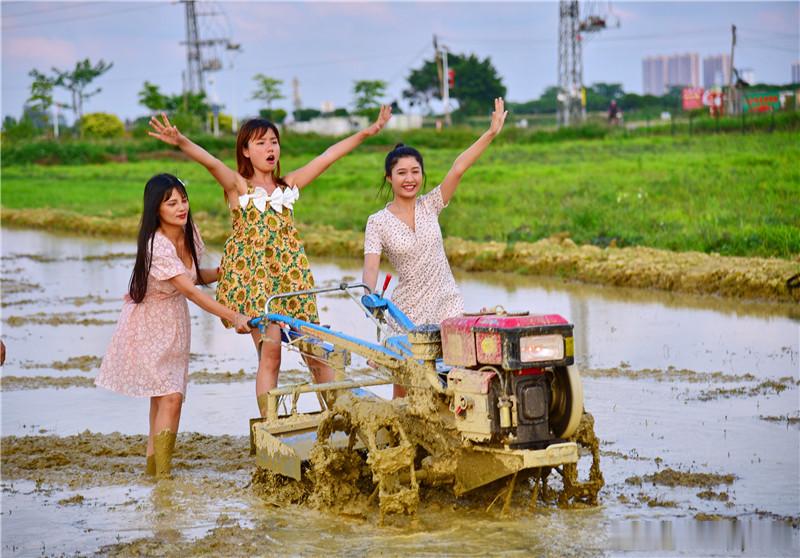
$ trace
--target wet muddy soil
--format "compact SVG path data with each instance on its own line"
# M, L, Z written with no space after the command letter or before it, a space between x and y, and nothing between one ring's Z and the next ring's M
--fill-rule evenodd
M331 515L305 505L285 503L292 498L273 489L265 492L248 453L247 420L257 414L253 384L255 353L251 340L224 330L217 320L192 308L192 373L178 439L173 480L155 484L143 476L148 403L90 387L114 324L74 323L83 318L115 319L129 277L131 260L113 254L131 254L130 244L57 237L48 234L3 229L3 256L40 254L2 259L3 315L27 318L17 326L1 323L9 357L2 369L2 555L200 556L408 554L616 556L621 554L795 556L800 552L800 439L798 435L798 318L796 306L579 285L556 280L485 273L456 273L469 307L501 304L508 308L560 313L575 324L577 365L583 372L586 407L594 416L604 482L598 507L564 510L551 503L529 509L531 485L516 485L510 514L503 516L500 504L485 510L506 483L491 487L494 491L458 499L444 491L427 493L414 518L380 524L377 506L357 515ZM321 296L322 321L360 337L375 335L348 299ZM349 262L311 260L318 284L361 275ZM295 353L286 353L281 383L309 381ZM71 315L71 323L51 323L39 316ZM354 359L354 375L368 377L365 362ZM380 385L372 390L386 398L391 388ZM589 460L584 457L578 474L585 479Z

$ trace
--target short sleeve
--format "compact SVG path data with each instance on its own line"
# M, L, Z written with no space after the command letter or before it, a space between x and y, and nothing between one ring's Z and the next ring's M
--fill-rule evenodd
M443 209L448 206L444 202L441 190L441 185L439 185L428 193L419 198L419 203L423 205L426 209L439 215Z
M382 252L382 245L377 214L373 214L368 219L365 232L364 247L364 254L376 254L380 255Z
M174 246L167 238L157 233L154 238L151 257L151 262L150 273L156 280L165 281L182 274L186 273L186 269L182 262L178 256Z

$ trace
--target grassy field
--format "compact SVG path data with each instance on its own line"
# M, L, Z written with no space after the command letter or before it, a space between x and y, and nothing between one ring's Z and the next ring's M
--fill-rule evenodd
M472 240L529 241L565 232L578 244L631 246L638 245L680 251L692 250L742 256L793 257L800 253L800 140L795 132L776 132L771 134L640 137L615 137L590 141L581 140L531 144L493 145L465 177L449 208L442 213L444 235ZM132 162L78 165L9 165L2 168L2 207L16 209L57 208L88 216L121 217L139 215L144 182L154 173L172 172L188 182L192 207L224 223L229 219L221 189L201 167L186 161L167 158ZM378 195L385 147L367 146L346 157L304 191L296 208L296 218L300 223L327 225L343 230L363 230L367 216L387 203ZM442 178L461 149L424 148L429 190ZM283 170L295 168L308 160L308 155L283 157Z

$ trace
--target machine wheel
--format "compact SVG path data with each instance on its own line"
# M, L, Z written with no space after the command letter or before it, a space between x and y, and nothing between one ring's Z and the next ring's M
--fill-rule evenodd
M554 435L559 438L569 438L576 433L583 413L584 405L584 399L581 379L578 371L575 366L555 368L551 382L551 400L549 412L550 424Z

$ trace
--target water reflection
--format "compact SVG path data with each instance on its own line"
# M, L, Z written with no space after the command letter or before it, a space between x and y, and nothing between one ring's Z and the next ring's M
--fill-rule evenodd
M457 514L448 508L420 518L421 529L388 531L361 524L332 527L329 517L298 510L265 510L249 499L204 503L204 513L190 514L200 500L181 492L164 506L158 495L138 486L136 498L145 510L144 518L119 506L124 490L93 488L83 493L116 509L95 514L104 531L77 547L88 509L53 507L53 500L27 487L25 492L4 490L3 507L15 513L2 516L4 556L40 553L42 543L60 553L89 552L112 541L109 532L122 532L125 539L157 534L159 513L169 515L183 539L203 536L214 524L216 512L238 507L253 524L269 525L280 549L294 548L311 531L320 537L313 549L346 553L385 551L391 554L454 553L486 554L498 548L525 555L551 552L555 555L621 553L666 554L798 554L798 530L781 521L755 515L759 511L796 517L800 508L800 438L795 427L761 420L761 416L794 416L798 411L798 386L756 397L721 397L703 403L696 398L700 391L710 387L681 381L585 378L586 406L594 414L605 453L603 467L608 484L601 495L604 507L584 513L556 512L546 517L523 514L503 522L484 515ZM643 291L585 286L552 279L485 273L456 275L470 309L499 304L507 308L562 314L575 324L576 354L581 367L602 368L628 363L632 369L677 367L699 372L750 373L761 379L798 378L798 306L752 303ZM133 258L85 259L112 253L132 254L134 243L54 236L46 233L3 229L3 336L10 353L2 375L93 375L77 369L59 370L53 363L79 357L103 355L114 325L10 325L8 317L79 312L115 319L129 278ZM2 435L76 434L83 431L141 433L146 430L147 403L93 388L2 391ZM213 434L244 435L248 418L255 413L254 388L251 382L224 384L190 384L181 430ZM217 319L190 306L192 317L192 371L254 371L255 353L250 339L225 330ZM699 499L697 488L628 485L627 478L649 474L663 468L736 474L730 493L732 507ZM371 339L375 332L348 298L320 297L321 321L353 335ZM314 258L311 263L318 285L361 277L358 262ZM640 493L676 501L678 508L651 508L638 499ZM697 513L741 516L740 520L696 521ZM17 292L6 288L12 280L38 286ZM284 368L301 368L295 353L287 353ZM32 254L52 261L15 256ZM294 520L280 522L287 513Z

